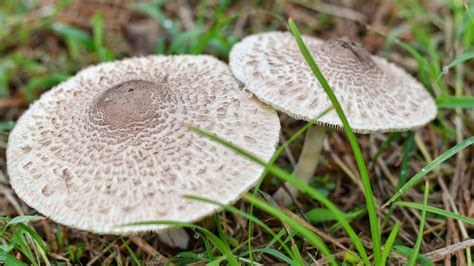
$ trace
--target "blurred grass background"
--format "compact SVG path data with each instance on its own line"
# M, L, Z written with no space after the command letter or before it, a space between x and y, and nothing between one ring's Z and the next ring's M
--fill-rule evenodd
M293 17L301 32L324 39L347 36L360 43L373 54L381 55L400 65L419 79L436 99L440 111L436 120L426 127L415 132L357 136L367 163L378 207L387 200L409 178L442 153L474 134L474 62L474 6L471 1L451 0L413 0L243 1L199 1L57 0L1 0L0 7L0 174L0 247L14 263L41 264L76 263L114 264L162 263L169 261L179 264L210 262L222 256L221 251L213 246L204 235L197 233L192 245L188 251L174 250L160 245L152 234L138 237L102 237L67 228L37 217L28 217L12 222L9 217L37 214L17 198L8 183L4 156L8 134L20 114L45 91L89 65L120 58L150 54L212 54L225 61L233 44L248 34L273 30L287 30L287 17ZM263 221L290 246L294 256L277 245L275 237L256 225L252 239L247 238L248 227L240 216L227 212L216 216L210 230L217 230L241 263L248 263L248 240L257 252L254 258L257 263L325 263L319 252L273 216L255 210L255 216ZM332 131L312 186L325 195L344 212L366 247L371 247L367 215L357 169L349 144L341 132ZM428 200L430 205L474 218L474 151L469 146L427 175L431 181ZM424 262L464 265L471 263L472 257L463 248L473 244L473 225L441 215L427 213L420 253ZM328 236L325 240L338 261L351 261L349 250L354 250L350 240L329 212L311 198L303 196L298 203L284 211L298 216L301 223ZM401 224L390 259L394 264L406 262L417 239L421 212L413 207L378 208L382 221L383 239L387 239L393 225ZM276 161L279 167L291 170L302 146L302 138L297 138ZM289 138L305 124L281 114L283 141ZM411 202L423 202L423 185L407 192L404 199ZM276 179L266 178L260 195L271 194L280 184ZM459 245L449 256L441 252L445 246ZM248 209L248 202L240 202L235 206L245 213Z

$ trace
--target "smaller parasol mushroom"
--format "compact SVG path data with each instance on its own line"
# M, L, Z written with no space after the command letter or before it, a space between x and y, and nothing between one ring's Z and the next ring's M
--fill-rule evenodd
M325 42L305 35L304 40L339 101L353 131L357 133L363 133L405 131L421 127L435 118L437 111L436 106L431 96L419 82L399 67L380 57L371 55L362 47L346 38L333 39ZM269 32L248 36L234 46L230 53L230 67L235 76L245 85L246 89L253 93L262 101L296 119L311 121L333 105L304 59L291 33L287 32ZM343 126L336 112L332 110L317 121L317 125L307 131L304 147L293 173L307 183L314 174L324 138L326 134L325 126L341 128ZM273 198L281 204L288 205L297 194L297 188L287 185L290 195L281 187L276 193Z

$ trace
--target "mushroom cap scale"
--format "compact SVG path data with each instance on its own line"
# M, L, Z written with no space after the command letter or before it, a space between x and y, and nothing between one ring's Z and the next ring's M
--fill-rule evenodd
M261 103L251 94L240 88L227 65L210 56L149 56L100 64L86 69L42 95L20 118L10 135L7 151L8 169L11 184L18 196L29 205L56 222L76 228L99 233L122 234L143 231L158 231L171 227L166 225L120 226L129 223L156 220L168 220L186 222L196 221L218 210L215 205L189 200L184 195L196 195L224 203L232 203L255 184L264 169L218 144L189 130L190 125L197 126L246 149L266 161L273 155L279 136L280 124L275 110Z
M436 106L431 96L419 82L402 69L380 57L371 55L363 48L347 39L337 39L324 42L316 38L303 36L305 42L339 101L352 129L356 132L361 133L403 131L420 127L433 120L437 112ZM231 69L236 77L245 85L246 89L255 94L260 100L297 119L311 121L332 105L326 94L304 59L291 33L287 32L267 32L246 37L232 48L229 58ZM334 109L316 121L320 124L341 128L343 125Z

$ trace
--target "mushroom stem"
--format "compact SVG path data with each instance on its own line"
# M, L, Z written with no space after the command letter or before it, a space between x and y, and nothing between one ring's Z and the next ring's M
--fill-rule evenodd
M189 234L182 228L171 228L169 229L158 233L158 239L163 243L172 248L186 249L188 247L190 239Z
M292 174L297 177L302 181L307 184L314 175L318 163L326 133L326 129L322 126L314 125L307 130L303 147L297 163ZM283 187L280 187L273 196L273 200L280 205L283 206L289 205L298 195L298 189L286 182Z

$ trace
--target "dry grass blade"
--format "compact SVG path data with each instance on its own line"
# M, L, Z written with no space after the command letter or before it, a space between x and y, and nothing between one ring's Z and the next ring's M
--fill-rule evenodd
M465 240L465 241L450 245L440 249L427 253L423 255L432 261L435 262L442 260L446 257L458 251L474 246L474 239L468 239L470 240Z
M132 235L128 237L128 238L140 248L145 252L154 258L154 262L155 262L159 264L165 264L169 261L166 257L161 254L143 239L138 236Z
M337 240L331 236L325 233L307 222L303 219L286 208L281 208L281 209L284 213L300 223L301 224L314 232L322 238L327 241L342 249L346 251L350 250Z

